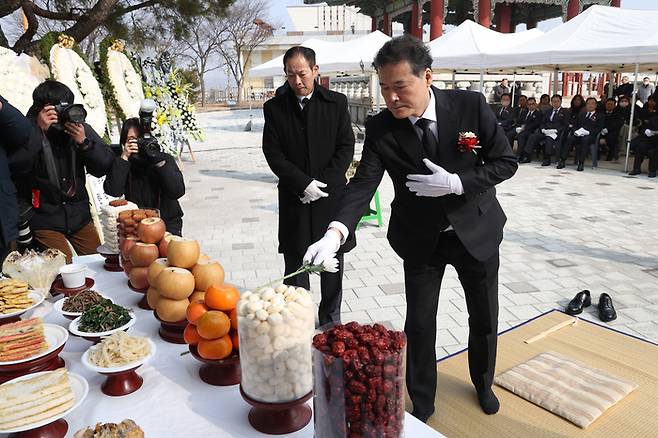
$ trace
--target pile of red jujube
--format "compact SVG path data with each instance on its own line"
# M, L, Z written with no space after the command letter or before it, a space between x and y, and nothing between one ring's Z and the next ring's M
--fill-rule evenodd
M353 438L395 438L403 436L404 422L404 357L406 349L406 338L403 332L389 330L381 324L367 325L351 322L344 325L336 325L313 337L315 438L346 437Z

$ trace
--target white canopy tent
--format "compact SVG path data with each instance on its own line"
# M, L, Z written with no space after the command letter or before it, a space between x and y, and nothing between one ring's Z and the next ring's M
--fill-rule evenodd
M633 98L634 102L637 90L638 71L658 71L658 10L634 10L594 5L579 15L533 40L518 46L512 52L497 50L489 55L486 61L486 67L494 69L499 68L512 69L516 72L525 72L539 70L551 70L557 73L559 70L625 72L635 71ZM630 147L631 133L629 128L626 149L625 171L627 170ZM633 124L635 108L632 104L630 123Z
M391 38L378 30L360 38L339 42L330 42L317 39L309 39L300 45L311 48L316 52L316 62L319 66L321 73L340 72L359 72L363 70L371 70L371 64L377 52L385 42ZM250 69L249 74L253 77L261 77L283 75L283 54L265 63Z
M428 43L434 62L433 70L480 70L487 66L488 54L498 50L505 52L510 52L520 45L544 34L537 29L516 33L503 34L485 27L470 20L466 20L454 29L440 37Z

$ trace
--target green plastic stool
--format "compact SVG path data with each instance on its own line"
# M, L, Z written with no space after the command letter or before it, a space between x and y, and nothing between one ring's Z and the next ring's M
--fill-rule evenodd
M372 221L377 221L377 227L383 227L383 220L382 216L380 202L379 193L380 192L376 191L374 197L375 207L374 211L369 205L368 213L361 218L358 227L359 229L362 223Z

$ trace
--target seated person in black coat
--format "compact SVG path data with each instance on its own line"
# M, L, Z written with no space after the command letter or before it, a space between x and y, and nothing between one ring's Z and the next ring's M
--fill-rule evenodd
M584 171L584 161L588 150L591 145L596 143L596 138L604 126L604 115L596 113L597 100L594 98L588 98L585 106L585 110L579 114L576 124L570 133L560 155L560 159L557 168L561 169L565 167L565 162L574 146L576 150L577 171Z
M517 154L520 157L525 149L525 145L530 135L539 129L541 122L541 114L537 106L536 98L529 98L527 101L528 108L526 112L522 111L517 120L517 125L507 138L512 146L515 138L518 141Z
M628 175L637 175L641 173L641 165L645 156L649 158L649 172L648 177L652 178L656 177L656 173L658 169L658 154L657 150L658 144L658 113L655 109L655 103L651 98L647 103L646 108L651 101L654 111L645 113L643 122L639 129L640 133L631 143L631 148L634 152L635 156L633 169Z
M53 80L46 80L33 90L33 103L27 114L32 124L31 128L34 141L30 141L31 147L20 150L11 155L10 162L28 160L32 163L24 173L14 174L20 200L27 205L32 204L33 213L29 220L29 225L33 232L36 243L41 247L58 249L64 253L69 264L72 260L71 246L78 255L95 254L101 240L92 220L89 197L86 188L86 173L98 177L105 176L113 160L113 152L88 123L75 123L68 120L64 109L56 109L56 105L66 106L74 103L74 93L64 84Z
M104 183L104 189L107 194L118 197L124 195L127 200L135 203L141 208L155 208L160 210L160 215L166 224L167 231L175 235L182 235L182 222L183 212L178 201L185 193L185 186L183 176L173 157L167 153L159 152L149 155L139 150L137 139L142 135L139 118L126 119L123 125L120 137L122 152L120 156L115 158Z
M607 152L606 161L618 160L619 156L619 141L620 131L624 123L624 118L622 112L617 106L614 98L608 98L605 103L604 124L604 128L601 132L602 141L604 141L607 147Z
M509 135L509 132L513 130L515 122L515 115L513 110L510 106L511 102L511 97L509 93L504 93L501 98L501 108L496 112L496 116L499 124L503 129L506 135Z
M566 110L561 107L562 101L561 95L555 94L551 99L551 109L543 112L541 125L539 130L530 135L522 153L523 155L519 160L520 163L530 163L532 152L541 141L544 141L542 166L547 166L551 164L551 156L555 155L559 151L559 147L562 135L567 126L568 120L568 115Z

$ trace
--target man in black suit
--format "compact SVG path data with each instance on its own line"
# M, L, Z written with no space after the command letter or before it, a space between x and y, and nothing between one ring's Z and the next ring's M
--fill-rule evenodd
M19 212L15 186L12 181L10 169L15 169L16 162L11 162L11 155L28 144L32 128L29 120L0 95L0 204L3 208L0 208L0 267L7 254L14 249L15 242L18 237Z
M414 37L402 36L390 40L379 50L374 62L387 108L367 122L363 156L355 176L346 188L338 211L323 238L308 249L304 259L318 263L330 257L355 230L360 217L379 185L386 170L392 180L395 191L388 234L389 243L404 262L407 308L405 331L408 340L407 355L407 387L414 406L412 414L425 422L433 414L437 380L435 346L437 308L441 282L446 265L452 264L459 274L469 312L469 370L482 410L490 415L498 412L499 403L491 387L495 368L497 331L499 247L506 218L495 196L495 185L511 177L518 167L515 157L495 116L480 93L456 90L440 90L432 86L432 58L426 46ZM462 145L466 132L472 132L479 140L480 149L469 150Z
M607 148L607 152L606 161L617 161L619 158L619 138L621 129L624 123L624 118L622 113L616 104L616 100L613 98L608 98L605 103L604 128L601 132L603 138L604 137Z
M504 94L510 94L510 89L508 85L508 79L504 78L503 78L500 83L495 86L494 86L493 90L494 94L494 102L500 102Z
M510 105L511 103L511 98L510 94L504 93L501 98L501 108L497 110L496 115L499 124L503 129L503 130L507 137L512 130L513 132L515 121L515 115L513 110Z
M263 135L263 152L271 169L279 179L279 252L284 254L286 275L295 272L302 264L302 257L307 247L324 234L331 218L336 209L346 182L346 172L354 156L354 137L345 96L322 87L316 81L319 69L313 49L297 46L288 50L284 56L284 70L289 85L286 90L264 104L265 123ZM340 322L340 309L342 294L343 252L349 251L355 244L354 238L349 240L339 256L339 273L321 273L321 292L322 298L319 308L319 321L321 325L331 322ZM306 288L310 287L308 274L300 274L288 280L288 284Z
M511 145L515 137L518 144L517 149L517 153L520 162L524 157L524 153L529 137L538 130L541 124L542 118L541 112L538 108L537 103L535 98L529 98L527 102L528 109L525 113L521 112L517 121L517 125L514 130L513 135L507 135Z
M596 113L597 99L589 97L586 102L586 109L578 115L576 124L569 135L565 144L560 153L560 159L557 168L561 169L565 167L565 162L574 146L576 150L577 171L584 171L584 163L588 150L591 145L596 143L596 138L604 126L604 115Z
M520 158L519 163L530 163L532 153L540 142L543 141L543 157L542 166L549 166L551 163L551 157L559 152L559 147L562 135L568 124L568 116L566 110L561 107L562 103L562 95L556 94L551 97L551 109L543 112L541 125L539 130L530 135L523 152L524 156Z
M654 112L654 114L645 120L639 129L640 133L631 143L631 148L635 154L633 169L628 175L637 175L641 174L641 166L645 156L649 159L648 174L648 178L655 178L658 170L658 113Z

